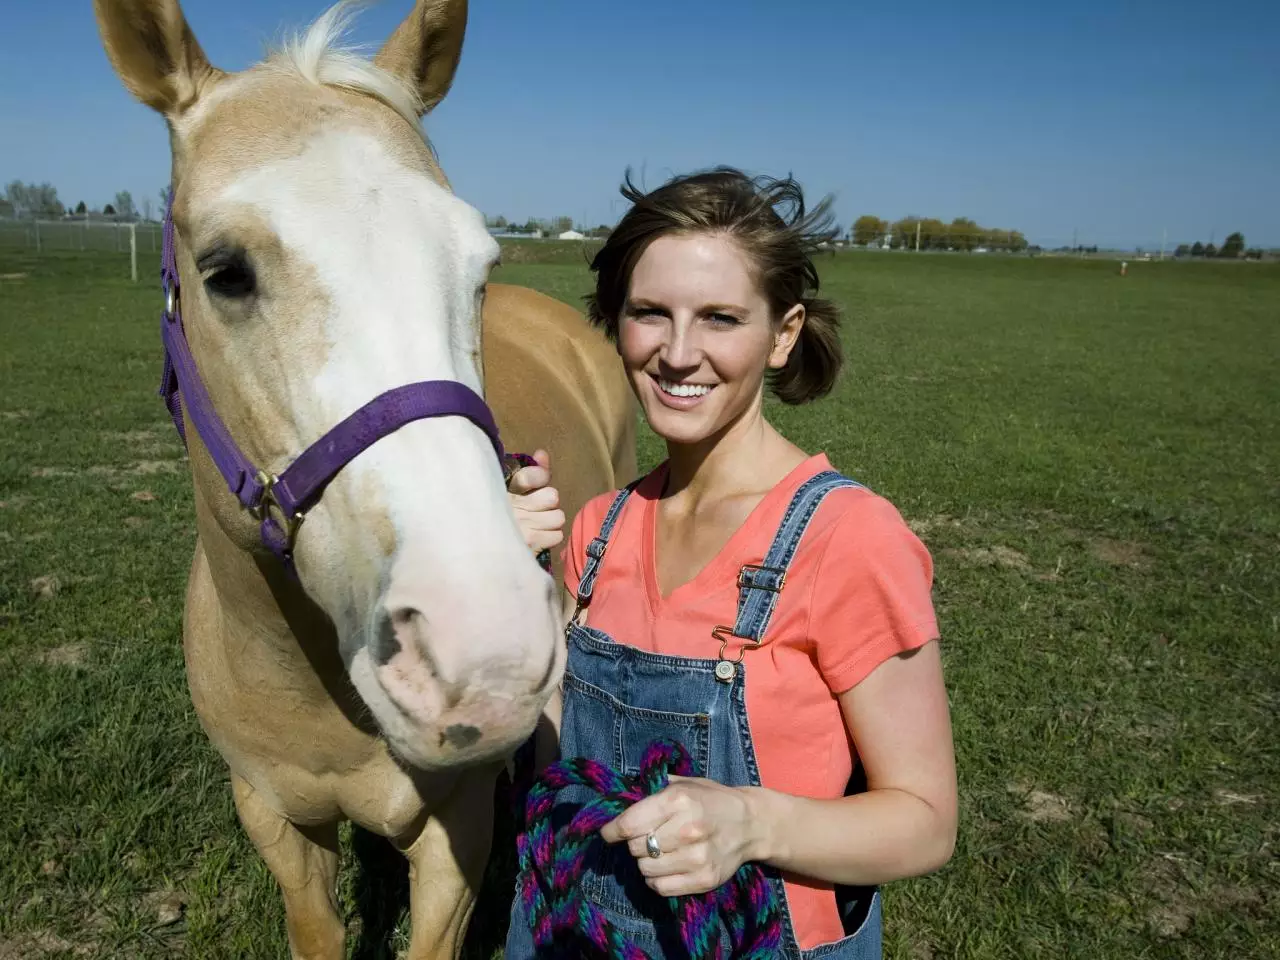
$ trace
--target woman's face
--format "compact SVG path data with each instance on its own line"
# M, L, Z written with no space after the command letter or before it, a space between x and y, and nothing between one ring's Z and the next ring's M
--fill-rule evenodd
M670 443L693 444L718 435L749 412L760 408L766 369L783 366L804 322L804 306L793 307L778 325L773 322L767 301L755 282L750 263L735 242L723 234L703 233L663 236L651 243L635 266L619 323L619 351L628 377L652 429Z

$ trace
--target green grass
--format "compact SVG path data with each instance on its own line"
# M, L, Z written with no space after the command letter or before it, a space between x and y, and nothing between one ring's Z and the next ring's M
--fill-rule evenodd
M933 877L890 885L885 898L889 957L1260 957L1280 955L1279 668L1275 652L1280 626L1280 270L1265 264L1133 264L1123 279L1112 262L841 254L823 262L824 290L846 307L847 374L832 398L808 408L769 407L782 431L894 500L933 551L960 775L963 824L954 861ZM201 733L187 698L179 640L181 598L194 529L180 450L154 392L159 368L155 283L132 286L119 256L0 252L0 812L0 956L284 957L280 898L233 816L225 769ZM498 279L528 284L578 305L588 278L577 245L550 258L511 247ZM471 952L486 957L500 941L510 859L497 862ZM395 907L350 871L343 895L369 931L396 924ZM398 862L362 836L348 837L348 862L390 872L382 885L396 891ZM160 925L158 900L172 890L186 903L180 922ZM660 451L646 434L641 459L651 465Z

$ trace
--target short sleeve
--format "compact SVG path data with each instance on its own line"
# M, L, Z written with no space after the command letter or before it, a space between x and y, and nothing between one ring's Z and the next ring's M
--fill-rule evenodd
M885 660L938 638L938 628L931 595L933 564L927 549L888 500L872 494L856 496L836 522L816 571L810 610L809 634L815 646L818 666L831 692L839 695L857 685Z

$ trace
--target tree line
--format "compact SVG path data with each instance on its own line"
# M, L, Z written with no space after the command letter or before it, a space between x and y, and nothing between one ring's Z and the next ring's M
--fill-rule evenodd
M82 200L73 206L64 205L55 187L47 182L38 184L15 180L6 185L0 205L0 215L20 219L60 219L68 217L91 219L107 219L119 222L151 221L156 208L150 198L143 198L140 209L129 191L118 191L112 200L99 208L91 208ZM167 206L168 186L159 190L160 204L158 209L163 210Z
M1264 251L1257 248L1247 248L1243 234L1235 231L1225 239L1221 248L1216 248L1212 241L1206 245L1198 241L1190 245L1184 243L1175 248L1175 257L1240 259L1241 258L1261 260Z
M959 217L947 223L935 218L911 216L892 222L870 215L862 215L854 223L850 234L853 244L883 246L886 241L891 249L914 249L918 249L971 251L981 249L1018 252L1028 249L1028 242L1020 231L983 227L969 218Z

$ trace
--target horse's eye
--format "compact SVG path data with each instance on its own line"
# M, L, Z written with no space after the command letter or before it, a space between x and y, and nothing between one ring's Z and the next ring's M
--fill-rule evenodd
M255 273L246 256L241 251L207 258L199 265L206 274L204 281L207 290L215 295L227 298L243 298L255 292L256 282Z

